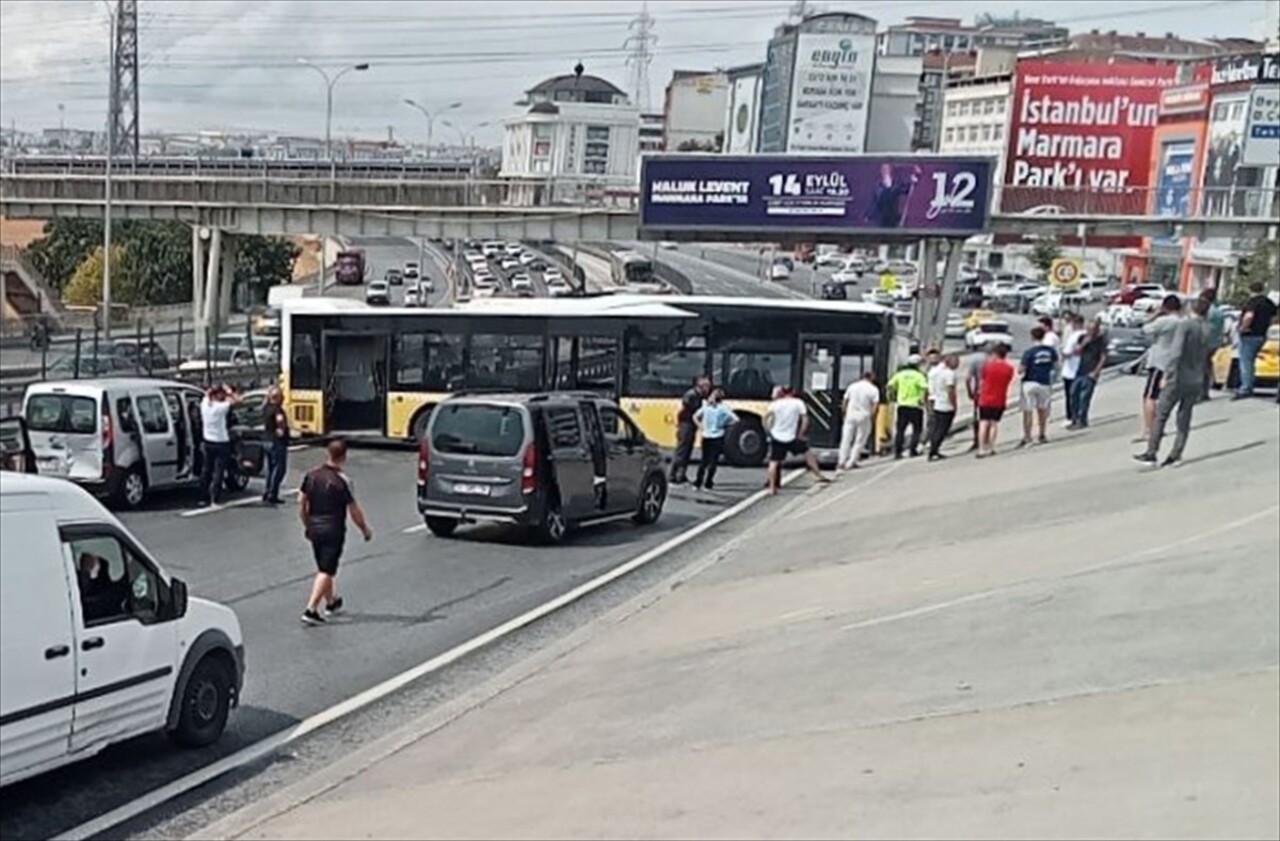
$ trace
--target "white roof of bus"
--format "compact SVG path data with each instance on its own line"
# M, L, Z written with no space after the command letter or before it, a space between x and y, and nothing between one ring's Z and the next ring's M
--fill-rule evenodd
M752 307L770 310L785 310L871 314L887 314L890 310L884 306L862 302L848 301L833 301L817 299L803 299L726 296L669 295L662 298L679 303L735 306ZM635 299L654 300L649 296L619 294L610 297L621 300Z

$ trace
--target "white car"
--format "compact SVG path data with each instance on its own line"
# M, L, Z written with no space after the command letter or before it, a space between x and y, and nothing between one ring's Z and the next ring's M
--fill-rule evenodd
M525 251L520 254L518 258L520 265L527 266L538 258L531 252Z
M890 260L877 266L877 272L882 273L889 272L899 277L908 276L914 276L918 274L918 267L913 263L903 260Z
M768 274L768 279L778 281L784 281L790 278L791 272L785 263L779 262L775 262L769 267Z
M484 272L478 272L473 275L473 286L478 289L483 288L493 288L497 286L496 278L490 273L486 271Z
M474 288L472 297L477 299L482 298L490 298L495 297L498 288L494 285L488 285L484 286L476 285Z
M840 266L844 264L849 256L838 250L830 250L819 253L815 256L814 262L815 266L820 267Z
M557 267L548 267L543 273L543 280L549 285L556 282L564 283L564 278L562 272Z
M863 274L846 267L837 271L832 275L831 280L837 283L844 284L857 284Z
M381 280L370 281L365 290L365 300L367 304L374 305L390 305L390 288L388 282Z
M499 241L487 241L481 244L481 252L485 258L493 258L498 257L503 253L504 247L503 243Z
M570 295L572 291L568 284L565 281L563 277L559 277L554 280L550 280L546 281L548 293L551 297L561 297Z
M420 267L418 262L414 261L408 261L403 264L403 278L408 281L412 281L418 279L420 275Z
M518 243L507 243L504 248L505 253L509 256L514 257L518 256L523 250L522 246Z
M1142 324L1152 316L1160 307L1162 303L1162 297L1144 295L1135 300L1131 307L1134 318L1138 325Z
M189 595L187 585L166 570L128 528L81 487L63 479L0 472L0 746L0 785L4 786L93 755L113 744L161 730L181 745L204 748L220 739L232 709L239 704L245 666L244 641L238 618L230 607ZM169 425L165 400L157 394L154 413L139 412L140 417ZM86 415L97 436L97 415Z
M945 323L944 334L945 338L952 339L964 339L966 330L963 316L959 313L949 313Z
M678 250L678 243L671 241L659 241L659 247L664 250Z
M892 307L896 301L893 292L877 289L864 292L862 297L864 302L888 307Z
M974 329L969 331L965 338L966 346L971 349L979 349L989 345L1002 344L1012 347L1013 340L1009 323L1004 321L988 320L979 323Z
M410 286L405 289L403 299L403 306L408 307L416 307L420 305L422 299L419 290L417 286Z
M1120 304L1114 304L1107 307L1099 316L1102 323L1110 327L1129 328L1137 326L1138 322L1131 306Z
M510 286L512 290L528 289L532 289L532 282L530 276L524 272L520 272L511 276L510 281Z
M506 258L501 260L500 266L503 271L510 272L516 271L520 268L520 264L517 260L510 258Z

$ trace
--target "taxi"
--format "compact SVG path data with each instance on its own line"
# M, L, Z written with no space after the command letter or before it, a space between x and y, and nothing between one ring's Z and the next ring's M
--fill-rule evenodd
M964 318L964 324L966 331L973 331L982 321L994 320L999 318L999 314L992 310L988 309L976 309L969 312Z
M1280 383L1280 325L1271 325L1268 330L1265 341L1255 361L1255 385L1277 387ZM1231 344L1218 349L1213 358L1213 376L1215 388L1238 389L1240 384L1239 371L1238 348Z

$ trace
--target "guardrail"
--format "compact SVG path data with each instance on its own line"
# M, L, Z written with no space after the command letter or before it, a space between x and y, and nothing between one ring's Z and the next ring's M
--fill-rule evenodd
M382 161L277 160L265 158L247 158L180 156L152 156L133 158L112 157L113 175L171 176L178 175L216 177L220 175L265 178L334 178L413 179L468 176L475 171L475 161L441 159ZM106 157L102 156L42 156L5 158L2 171L6 174L49 174L105 176Z

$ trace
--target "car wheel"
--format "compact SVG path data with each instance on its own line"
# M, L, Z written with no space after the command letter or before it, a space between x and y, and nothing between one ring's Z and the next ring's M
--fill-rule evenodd
M179 744L190 747L204 747L216 741L224 730L231 706L233 679L227 664L217 657L206 656L197 665L183 689L177 726L170 734L172 739Z
M664 507L667 491L666 480L659 474L649 475L641 489L637 510L633 518L638 525L650 525L658 520Z
M138 509L145 499L147 487L145 476L137 466L129 469L118 484L114 495L116 503L121 507L129 509Z
M558 496L550 496L543 514L542 522L534 529L537 541L546 545L556 545L564 541L568 531L568 523L566 519Z
M425 523L430 532L437 537L448 538L453 535L458 525L458 521L450 518L434 517L425 517Z
M766 451L766 439L762 425L756 418L744 418L741 422L733 426L729 431L726 442L726 452L728 463L734 466L743 467L759 466L764 462Z

